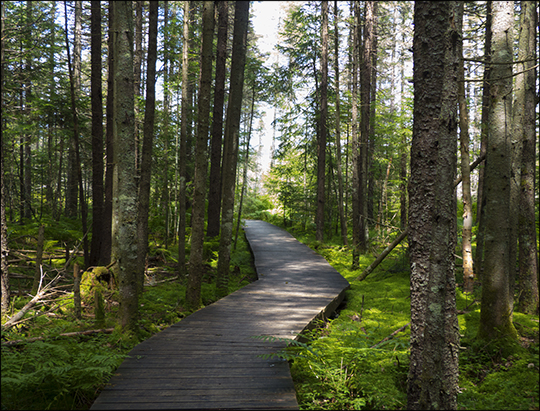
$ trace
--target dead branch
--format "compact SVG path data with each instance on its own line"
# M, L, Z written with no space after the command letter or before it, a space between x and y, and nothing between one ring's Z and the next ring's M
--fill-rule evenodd
M384 339L369 348L376 348L376 347L384 342L389 340L393 338L394 336L403 331L410 325L410 322L409 322L395 331L393 333L386 337Z
M145 283L144 286L155 286L164 283L172 281L176 279L178 279L179 276L175 276L170 278L158 281L150 281L149 283Z
M72 332L59 334L58 336L36 337L31 338L23 340L17 340L2 342L2 346L9 346L18 345L45 339L47 338L64 337L70 337L82 335L89 335L99 333L110 333L114 332L114 328L106 328L108 329L86 330L88 331Z

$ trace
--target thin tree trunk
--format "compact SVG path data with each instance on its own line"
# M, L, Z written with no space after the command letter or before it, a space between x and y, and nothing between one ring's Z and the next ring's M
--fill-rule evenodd
M520 312L531 314L538 314L539 306L538 271L538 254L535 224L535 186L536 138L534 112L535 114L535 87L537 75L537 69L532 68L537 60L536 52L537 34L536 29L537 15L536 8L537 2L521 1L520 42L518 60L530 60L517 67L517 72L524 72L516 77L520 80L523 75L523 96L515 103L515 112L520 111L524 114L523 125L523 151L521 167L520 201L519 212L519 287L518 308ZM520 120L514 119L515 122Z
M212 75L212 47L214 28L214 2L206 0L203 4L203 18L200 87L198 105L198 123L195 156L195 165L194 190L192 214L191 249L190 255L188 283L186 289L186 304L188 310L196 310L202 305L201 296L202 279L204 271L203 260L204 225L206 189L207 163L207 147Z
M103 118L102 95L102 71L101 48L102 37L101 32L101 1L92 0L91 5L91 92L92 116L92 210L93 214L92 221L92 235L91 250L89 262L89 266L95 266L99 264L101 250L103 219L104 196L103 175Z
M108 71L107 88L106 111L106 134L105 138L106 160L103 213L103 220L101 248L99 265L106 266L111 262L112 236L112 215L113 193L114 146L113 145L113 117L114 91L113 87L114 77L114 72L113 57L111 52L108 53ZM109 23L108 46L109 51L113 50L114 16L112 12L112 2L109 2Z
M324 240L325 204L325 183L327 132L328 102L327 98L328 82L328 1L322 1L322 29L321 38L322 42L321 59L321 74L320 101L321 107L320 111L318 141L317 144L318 156L317 179L317 203L316 226L316 240L321 242Z
M473 265L472 244L472 234L473 220L470 173L469 138L469 119L465 91L465 84L464 65L462 61L459 67L458 73L459 77L458 90L459 112L460 145L461 165L463 212L462 245L463 269L463 291L467 293L472 293L475 280ZM458 42L459 52L462 59L463 57L463 39ZM457 23L462 27L462 21Z
M351 7L354 10L351 12L352 16L353 25L352 29L353 33L352 40L352 88L351 92L352 106L351 110L352 134L352 161L353 165L352 170L352 182L351 186L352 194L352 218L353 238L352 269L358 269L359 265L361 225L360 224L360 202L359 193L360 161L359 137L358 128L358 86L358 82L359 38L359 3L353 0Z
M178 246L178 270L179 278L183 279L186 272L186 241L185 237L186 231L186 163L187 158L186 151L186 147L188 136L188 120L190 108L190 96L188 84L189 80L189 58L190 40L189 29L190 25L189 18L191 1L184 1L183 34L182 80L181 124L180 134L179 171L179 197Z
M242 213L243 202L248 183L247 177L249 161L249 153L253 119L254 115L254 111L256 91L255 86L253 86L253 93L252 97L250 117L248 135L247 133L246 149L244 161L242 188L238 210L236 230L234 244L234 250L236 250L237 241L240 228L241 219Z
M348 245L347 232L347 228L344 210L343 180L341 158L341 124L340 119L341 113L340 108L339 57L339 38L338 23L339 17L337 0L334 0L334 61L335 83L336 102L335 113L335 119L336 123L335 127L336 131L336 161L338 185L338 205L341 233L342 241L344 245Z
M39 288L41 281L43 273L42 268L42 260L44 244L44 229L45 229L44 225L40 225L38 232L38 237L36 253L35 270L34 275L34 279L32 287L31 294L35 295Z
M208 205L208 213L207 236L212 237L219 236L221 203L221 185L222 181L221 164L223 124L223 119L225 88L226 68L228 28L228 1L218 1L219 13L218 34L215 87L211 144L211 155L210 178Z
M134 0L135 10L135 40L134 63L134 92L136 101L141 97L141 78L143 54L142 44L143 36L143 0ZM135 104L135 136L136 142L135 144L136 152L135 156L137 175L142 171L142 167L140 163L140 156L143 155L139 152L140 148L140 126L138 104Z
M489 113L491 101L490 92L490 82L489 82L491 67L489 63L491 60L491 37L492 15L492 1L487 1L486 6L486 19L484 60L486 61L483 77L482 106L481 125L481 145L480 154L485 156L487 149L487 141L489 118ZM478 228L476 238L476 245L474 267L479 281L482 281L484 266L484 243L485 221L485 208L484 179L485 165L479 168L477 199L477 216L476 216Z
M143 143L141 157L141 171L139 185L138 210L137 216L138 220L137 224L138 252L137 272L138 292L142 293L144 282L144 276L146 256L148 249L148 219L149 209L153 144L155 111L155 93L157 50L158 20L158 1L150 1L149 6L149 30L146 95L145 112L143 134Z
M247 39L249 16L249 2L235 2L235 17L231 68L229 101L227 111L225 130L225 145L223 161L223 182L221 231L217 271L216 293L219 298L228 293L229 271L234 214L234 202L236 171L238 154L239 136L244 80L244 71L246 59Z

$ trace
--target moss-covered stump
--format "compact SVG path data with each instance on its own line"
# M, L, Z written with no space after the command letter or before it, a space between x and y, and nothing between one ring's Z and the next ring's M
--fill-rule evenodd
M96 322L104 323L105 314L105 302L107 302L107 307L110 308L110 304L114 298L115 293L114 288L115 283L113 273L105 267L95 267L90 270L83 273L80 286L81 299L83 304L88 307L93 305Z

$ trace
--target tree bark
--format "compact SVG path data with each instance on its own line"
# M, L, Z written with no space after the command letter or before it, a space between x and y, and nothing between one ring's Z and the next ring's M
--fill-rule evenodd
M113 142L114 146L114 158L113 163L114 169L113 190L112 259L117 263L112 267L119 287L120 307L119 317L122 328L131 331L136 331L138 316L137 255L137 187L135 179L135 132L134 109L133 50L133 24L132 1L116 1L112 3L114 31L113 29L114 101Z
M538 70L532 67L537 61L536 51L537 35L535 22L537 22L536 2L522 1L518 61L530 60L517 66L517 71L524 73L518 75L516 79L521 85L515 89L522 91L516 99L514 111L524 113L522 133L523 149L521 168L521 174L519 216L519 284L518 311L529 314L538 314L539 306L538 271L538 254L535 224L535 168L536 157L535 106L535 87ZM516 124L520 119L514 119Z
M481 125L481 142L480 155L485 157L487 146L487 142L490 102L490 84L489 80L491 67L489 63L491 60L491 37L492 15L492 1L487 1L486 6L486 18L484 59L486 62L483 77L482 106ZM484 179L485 165L479 168L477 199L477 212L476 219L478 227L476 238L476 245L474 267L479 281L482 281L484 266L484 243L485 221L485 210Z
M112 51L113 49L114 16L112 10L112 2L109 2L109 22L108 45L109 52L108 57L108 71L107 88L106 111L106 133L105 137L106 159L105 181L104 192L103 219L101 248L99 265L106 266L111 262L112 236L112 225L113 169L114 152L113 139L113 115L114 91L113 87L114 79L114 71Z
M341 115L340 106L339 58L339 35L338 24L339 16L337 0L334 0L334 61L335 83L336 102L335 105L335 119L336 123L335 127L336 133L336 161L338 185L338 206L342 241L344 245L348 244L347 234L348 234L344 210L344 197L343 193L344 189L343 184L342 168L341 129L340 117Z
M479 339L489 341L500 337L513 339L517 338L517 333L512 323L512 300L509 293L510 259L510 203L512 106L511 98L512 88L513 32L513 1L498 1L493 3L492 40L492 66L490 72L491 105L489 110L488 137L488 146L484 179L486 224L485 225L485 245L484 272L482 279L481 315L478 335Z
M137 214L138 222L137 221L138 255L137 270L138 292L142 293L144 282L144 274L147 251L148 251L148 219L150 200L150 192L154 129L155 109L155 93L157 50L158 20L158 1L149 1L149 29L146 94L145 111L143 130L143 141L141 157L141 168L139 184L138 210Z
M461 185L463 206L462 250L463 264L463 291L467 293L473 292L475 277L473 266L472 243L472 229L473 225L472 204L470 175L469 136L469 120L467 102L465 92L465 84L464 63L460 63L458 73L459 77L458 88L460 143L461 164L460 162L462 183ZM463 58L463 42L461 38L458 44L460 57ZM460 32L462 32L462 20L458 21L454 20L459 27Z
M352 75L351 106L352 158L352 176L351 180L352 202L352 226L353 236L352 267L353 270L359 268L360 242L360 203L359 198L360 154L359 146L358 123L358 67L359 53L358 49L359 45L359 2L353 1L351 5L351 10L353 25L352 29L353 33L352 38Z
M322 1L322 28L321 41L322 45L321 54L321 74L320 101L321 107L320 111L318 140L317 144L318 156L317 179L317 202L316 225L316 240L321 242L324 240L325 204L325 183L327 132L328 100L327 101L328 79L328 1Z
M190 254L188 283L186 289L186 304L188 310L196 310L202 305L201 294L203 271L203 254L205 209L207 164L207 147L212 75L212 48L214 28L214 2L206 1L203 4L203 20L202 35L200 87L198 105L198 119L197 136L195 152L195 165L194 188L192 215L191 249Z
M92 220L92 238L89 265L94 266L98 265L100 260L102 236L104 198L103 173L104 169L103 162L103 118L102 95L102 71L101 48L102 37L101 32L101 1L92 0L91 5L91 96L92 118L92 211L93 215Z
M414 65L414 115L409 194L409 240L411 267L411 355L408 382L408 409L457 409L459 331L455 298L454 256L456 221L456 206L453 183L456 168L457 116L457 72L459 57L456 52L460 34L454 25L454 20L459 20L458 2L441 2L415 2L413 51Z
M218 4L219 11L217 52L216 69L212 128L211 147L211 158L209 187L208 210L207 237L214 237L219 235L220 223L222 176L221 169L223 121L225 90L228 26L228 1L220 1Z
M184 2L183 27L183 43L182 66L182 90L181 113L180 145L179 156L179 194L178 198L179 204L178 233L178 271L179 277L183 279L186 272L186 241L185 237L186 231L186 163L187 157L186 150L186 146L188 138L188 127L191 97L189 90L189 51L191 42L190 39L190 22L189 18L191 1Z
M229 271L234 214L234 202L235 186L239 139L240 122L244 82L244 71L246 59L247 39L249 16L249 2L235 2L235 12L230 83L230 92L225 125L225 145L223 161L223 179L221 233L218 258L216 292L218 297L222 297L228 293Z

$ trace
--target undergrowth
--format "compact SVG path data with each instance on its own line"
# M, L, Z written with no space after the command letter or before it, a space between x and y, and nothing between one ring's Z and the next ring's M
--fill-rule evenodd
M118 300L116 291L109 293L104 304L106 312L104 321L98 324L94 317L93 306L83 304L83 313L81 321L74 317L73 292L65 292L64 296L36 307L25 315L23 322L7 330L2 329L1 368L1 409L21 410L40 409L88 409L116 369L134 346L143 340L179 321L190 313L184 308L186 278L177 278L176 266L177 258L173 248L165 249L158 244L152 243L150 249L153 265L149 268L143 293L139 301L139 329L137 335L123 333L117 325ZM237 247L231 256L231 272L229 286L230 293L256 279L250 249L244 236L239 234ZM215 301L215 277L219 242L212 240L205 243L206 269L203 281L202 300L205 306ZM38 225L13 227L10 238L24 239L24 249L32 248ZM64 333L107 328L114 328L114 332L64 337L58 335ZM12 299L14 312L18 311L30 298L25 296L19 296ZM28 288L24 278L12 283L12 290ZM21 243L10 244L10 250L16 250ZM32 275L33 271L18 270L22 274ZM29 340L38 337L44 339L36 341ZM19 341L12 346L5 343ZM56 263L59 268L64 260ZM67 290L73 289L67 283Z
M314 235L293 227L288 229L293 235L319 253L352 284L337 318L326 320L304 337L307 347L291 343L286 357L290 363L300 408L333 410L358 409L407 409L407 378L409 363L409 327L404 327L410 320L410 283L406 244L400 245L377 269L361 282L354 279L374 260L363 255L360 259L360 270L351 270L351 253L348 247L331 243L323 244L314 241ZM538 316L513 313L513 320L520 334L520 342L511 348L496 341L481 345L476 339L480 316L480 291L466 295L459 287L456 293L461 339L458 408L464 410L539 410L539 329ZM394 337L385 339L398 330Z

